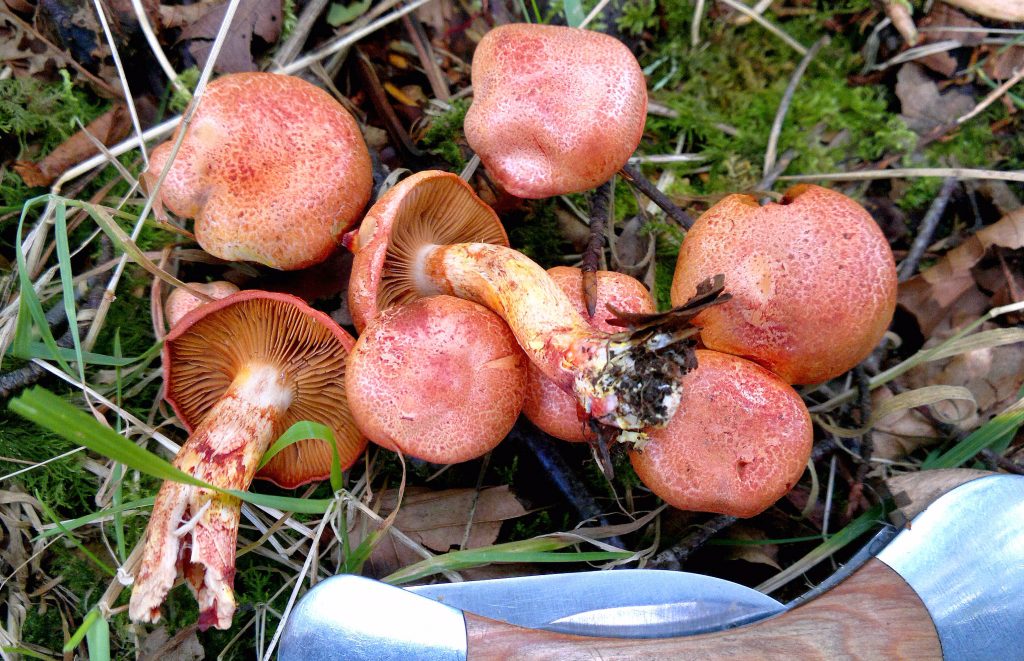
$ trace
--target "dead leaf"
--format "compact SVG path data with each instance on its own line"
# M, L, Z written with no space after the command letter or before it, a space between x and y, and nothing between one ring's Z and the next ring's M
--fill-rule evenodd
M991 78L998 81L1009 79L1018 71L1024 69L1024 46L1012 46L1008 47L1002 46L987 46L981 51L988 55L983 67L986 74Z
M159 626L146 635L142 640L138 657L144 661L197 661L205 658L205 651L197 636L196 627L187 627L172 638L164 626Z
M951 250L931 268L901 284L899 290L899 303L915 316L925 337L931 337L936 327L943 321L954 304L962 308L961 300L965 294L977 289L972 269L983 257L992 245L1012 249L1024 248L1024 207L1008 214L994 224L984 227L957 247Z
M728 560L740 560L754 564L767 565L781 572L782 568L778 563L778 544L740 544L729 546L724 558ZM761 542L767 540L768 536L763 530L742 524L735 524L730 528L729 539L747 542Z
M919 27L924 28L921 32L923 44L953 40L965 46L976 46L982 42L987 33L986 29L979 23L971 19L958 10L948 5L937 3L932 9L920 22ZM960 66L957 59L951 52L947 51L916 58L916 62L947 77L953 77ZM927 30L932 27L939 28L959 28L956 30ZM970 31L963 31L964 27Z
M907 63L898 71L895 91L901 103L901 115L909 127L920 135L928 133L937 127L953 123L956 119L974 108L975 103L972 97L955 89L948 90L940 94L938 86L919 64Z
M429 550L442 553L462 544L477 491L473 489L456 489L437 491L424 488L407 488L404 500L392 526ZM526 511L507 485L480 490L466 547L477 548L494 544L503 521L525 515ZM384 576L400 568L422 560L422 556L404 544L390 532L374 549L368 562L371 576ZM350 541L353 546L358 544L364 536L364 531L376 529L376 524L363 517L356 517L350 530ZM380 495L373 505L383 517L391 512L396 505L397 490L389 490Z
M78 131L39 162L19 161L14 164L15 171L20 175L27 185L32 187L47 186L70 167L98 153L97 148L89 137L89 134L106 146L110 146L127 136L131 128L131 120L126 107L122 104L117 104Z
M269 45L275 43L280 36L282 19L282 0L241 0L235 14L226 39L214 66L215 71L223 73L246 71L255 71L257 67L252 55L253 35L258 36ZM191 40L189 51L201 67L205 66L211 47L224 19L229 2L223 2L212 7L200 17L182 30L179 41Z
M894 413L878 421L873 428L873 456L880 459L895 460L901 459L920 447L929 447L943 438L923 414L913 409L906 409ZM872 394L872 409L876 410L884 402L895 396L887 387L875 389Z
M12 67L16 77L37 77L49 78L56 69L64 64L67 58L48 47L45 42L5 16L0 16L0 61Z
M1024 4L1019 0L943 0L948 4L956 6L976 14L1001 21L1012 22L1024 21Z

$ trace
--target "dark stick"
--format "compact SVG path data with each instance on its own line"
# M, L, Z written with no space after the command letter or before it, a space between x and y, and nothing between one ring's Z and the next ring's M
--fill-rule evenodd
M1017 463L987 448L980 451L980 454L983 459L993 465L1008 472L1020 475L1024 475L1024 467Z
M594 317L596 310L597 287L596 273L599 268L604 248L605 230L610 215L609 210L610 197L612 189L610 180L599 186L589 198L590 212L590 238L582 256L582 282L584 298L589 316Z
M870 459L873 452L873 435L869 428L861 437L858 447L854 450L859 454L859 464L850 491L846 514L848 518L852 516L857 506L863 502L865 482L870 466ZM866 426L870 420L872 407L869 376L863 366L858 366L854 372L857 383L858 395L859 423Z
M917 234L906 257L900 265L898 272L898 281L903 282L912 277L920 261L932 239L940 219L958 182L955 177L947 177L943 182L941 189L929 208L919 226Z
M648 568L680 570L683 562L695 551L705 544L710 538L733 524L737 521L737 517L726 515L719 515L710 519L700 526L698 531L686 537L672 547L664 550L656 556L647 564Z
M694 221L685 211L674 203L651 183L641 172L638 168L628 163L621 168L620 172L629 183L646 196L658 206L670 217L687 229L691 228Z
M509 434L510 438L524 446L535 456L542 469L543 474L563 497L568 504L577 514L581 520L596 519L601 526L609 524L602 514L602 510L581 479L569 465L559 451L557 446L562 442L547 435L521 420ZM610 544L625 549L625 545L621 539L616 536L605 540Z

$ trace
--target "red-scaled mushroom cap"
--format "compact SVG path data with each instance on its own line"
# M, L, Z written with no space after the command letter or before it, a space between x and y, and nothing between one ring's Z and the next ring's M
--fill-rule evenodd
M354 324L360 330L382 310L393 305L410 301L418 297L415 285L409 274L409 266L423 246L459 243L490 243L508 246L508 238L496 214L474 192L470 186L456 175L441 171L425 171L413 175L395 185L373 205L352 237L351 250L355 254L349 285L349 302Z
M250 260L283 270L301 269L323 260L338 247L342 234L354 224L371 196L372 172L370 157L357 124L350 114L328 93L297 77L265 73L241 73L223 76L209 84L180 149L158 193L159 202L179 216L195 218L195 235L203 250L227 260ZM154 150L143 181L151 188L163 168L178 134Z
M594 318L588 316L582 286L582 271L576 267L557 266L546 271L569 298L579 312L596 329L610 333L617 333L623 330L621 326L612 326L606 322L614 316L608 309L609 304L620 311L635 313L654 313L655 307L648 291L641 282L625 274L608 271L597 271L596 309ZM572 442L588 441L592 436L584 423L579 418L576 398L560 388L543 374L533 363L528 365L528 384L522 411L535 426L553 437Z
M657 495L677 509L717 513L740 517L751 517L765 510L791 489L800 477L809 459L813 438L810 416L798 394L774 374L756 364L738 357L707 350L696 350L698 367L683 378L683 397L678 411L667 427L648 431L650 439L641 452L631 452L632 463L641 481Z
M281 369L294 390L292 402L279 424L278 435L297 421L308 420L330 426L333 430L343 469L351 466L367 445L352 421L344 389L346 361L355 341L327 315L311 308L298 298L286 294L247 290L197 308L185 316L170 332L163 348L165 397L190 432L200 423L203 417L225 392L240 370L255 364L269 364ZM308 439L289 446L270 461L256 476L287 488L329 477L333 452L322 440Z
M526 381L526 359L510 329L497 315L476 303L448 296L433 296L384 310L368 325L359 338L349 360L346 388L354 419L361 430L371 440L387 448L434 463L456 463L479 457L495 447L510 431L522 407Z
M164 312L167 325L172 328L191 311L206 303L184 288L176 288L168 296L164 305ZM219 300L239 291L238 287L232 283L225 281L215 281L208 283L187 283L193 288L215 300Z
M733 299L701 312L696 318L704 344L711 349L746 357L769 368L790 383L817 383L838 376L865 358L881 339L894 313L897 281L894 258L886 238L867 211L843 194L816 186L799 185L786 192L782 202L760 206L752 196L729 195L704 213L689 231L680 250L670 295L675 306L694 294L697 284L710 274L724 273L726 290Z
M492 177L511 194L526 198L540 198L591 189L607 181L627 161L640 142L646 118L647 100L646 81L637 61L627 47L609 35L575 28L532 24L515 24L498 27L486 33L474 52L472 66L473 101L464 121L466 138Z

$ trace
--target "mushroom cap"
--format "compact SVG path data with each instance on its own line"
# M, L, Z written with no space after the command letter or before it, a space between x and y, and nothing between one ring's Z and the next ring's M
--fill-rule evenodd
M495 28L483 36L474 53L471 74L474 96L464 122L466 138L494 180L513 195L526 198L540 198L587 190L604 183L627 162L642 138L647 108L646 82L638 62L626 46L614 38L601 33L571 27L513 23Z
M887 240L868 212L845 195L822 187L801 185L789 189L781 202L760 206L753 197L738 194L725 197L702 215L687 234L679 254L671 290L672 304L678 305L693 295L699 282L711 274L722 273L732 300L701 312L695 319L707 348L749 358L772 370L789 383L819 383L844 373L870 354L887 329L895 309L897 280L894 259Z
M623 328L606 323L613 315L606 306L610 305L621 311L636 313L651 313L655 311L653 300L643 284L631 276L611 271L596 271L597 283L595 317L588 317L582 286L582 271L576 267L557 266L546 271L569 298L577 310L596 329L610 333L621 332ZM531 362L528 366L528 383L522 411L534 425L551 436L570 442L586 442L592 437L585 423L579 419L577 398L560 388Z
M329 93L297 77L266 73L238 73L221 77L209 84L193 117L192 124L159 191L159 202L179 216L194 218L196 239L206 252L227 260L249 260L284 270L304 268L323 260L338 247L341 235L355 223L369 199L372 186L372 168L369 154L356 121ZM151 189L163 168L177 136L179 132L154 150L142 181Z
M167 325L173 328L183 317L194 309L206 303L184 288L176 288L168 296L164 305L164 312ZM212 299L219 300L239 291L239 287L230 282L224 281L216 281L207 283L188 283L192 288L204 293Z
M311 308L300 299L286 294L247 290L204 305L188 313L168 334L163 349L165 397L190 433L226 391L240 370L250 363L274 364L285 370L294 388L294 397L276 433L281 433L296 422L306 420L322 423L333 429L342 467L349 468L367 445L352 420L344 388L346 360L356 342L327 315ZM288 446L259 471L256 476L288 489L329 477L333 453L325 442L315 439L307 439Z
M657 495L677 509L717 513L740 517L752 517L765 510L793 487L804 471L811 451L813 438L810 416L799 395L776 375L754 363L738 357L709 350L696 350L698 367L683 378L683 397L678 411L667 427L648 431L650 439L641 451L631 451L631 461L641 481Z
M433 463L457 463L479 457L495 447L510 431L522 407L526 383L526 359L510 329L497 315L476 303L449 296L433 296L384 310L363 330L350 356L346 387L354 419L364 434L379 445Z
M351 236L351 250L355 254L349 285L349 305L355 327L361 330L382 310L393 305L410 301L419 297L408 271L409 264L416 256L420 247L433 244L442 245L457 243L492 243L508 246L508 236L494 211L479 198L467 183L454 174L435 170L417 173L398 183L373 205L357 230Z

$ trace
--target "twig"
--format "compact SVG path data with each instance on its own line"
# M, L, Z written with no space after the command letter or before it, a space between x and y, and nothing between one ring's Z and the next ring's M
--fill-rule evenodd
M581 520L595 519L602 526L609 525L598 504L576 472L566 461L559 451L559 446L562 442L546 435L525 422L519 422L509 434L509 438L527 448L540 465L542 474L551 484ZM621 548L627 548L619 537L611 537L606 541Z
M785 118L797 88L809 65L823 47L829 43L830 38L826 35L814 43L810 49L806 52L796 68L784 92L773 121L764 160L763 173L767 174L771 171L775 163L778 143Z
M300 52L310 32L328 4L331 0L310 0L299 15L294 29L285 42L276 52L273 59L274 63L277 67L283 67L292 61Z
M446 102L450 97L450 90L442 72L435 59L430 41L420 20L413 13L402 16L402 21L405 26L427 76L434 97Z
M582 29L584 28L603 11L605 7L609 4L610 0L601 0L582 21L578 27Z
M885 170L858 171L843 173L830 173L795 175L781 176L779 180L796 181L852 181L912 177L955 177L961 179L998 180L1024 182L1024 171L1005 171L965 168L896 168Z
M778 157L777 161L772 168L764 173L761 181L758 185L758 190L768 192L773 188L775 183L796 157L800 153L794 149L787 149Z
M700 43L700 25L703 17L705 2L705 0L697 0L695 4L691 25L691 32L690 36L691 40L691 47L697 47Z
M425 158L426 154L416 146L392 107L371 61L360 49L356 48L355 56L356 68L359 76L374 108L384 119L387 132L391 138L406 154L412 160L421 161Z
M656 204L670 217L685 228L689 229L693 224L693 219L682 209L674 203L651 183L646 178L636 166L628 164L622 167L620 171L628 183L632 185Z
M787 44L801 55L805 55L808 49L801 44L792 37L749 7L735 0L719 0L724 4L735 10L748 16L754 21Z
M718 515L701 524L696 532L684 538L677 544L661 552L648 563L646 567L661 569L680 570L684 561L694 552L706 543L713 536L737 522L737 517L726 515Z
M605 230L609 217L609 205L612 188L611 179L599 186L589 198L590 206L590 237L582 257L582 282L584 298L589 316L593 317L596 311L597 288L596 273L600 266L605 244Z
M1013 76L1000 85L995 89L973 109L956 120L956 125L960 125L968 121L982 112L989 106L1010 90L1014 86L1024 79L1024 66L1019 70L1014 72Z
M999 454L988 448L984 448L980 453L981 457L986 461L995 466L1008 472L1020 475L1024 475L1024 467L1009 459Z
M913 276L921 259L931 242L937 226L958 183L957 177L947 177L943 182L939 192L933 201L921 222L916 236L907 255L900 265L898 273L898 282L904 282Z

